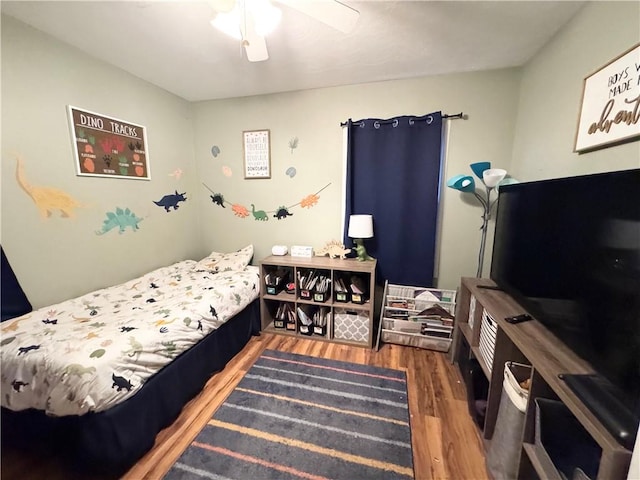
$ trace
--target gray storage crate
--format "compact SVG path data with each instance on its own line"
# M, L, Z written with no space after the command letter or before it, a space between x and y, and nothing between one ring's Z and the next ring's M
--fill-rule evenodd
M532 366L507 361L504 366L504 377L503 386L495 428L490 448L487 453L486 464L494 480L509 480L517 478L518 466L525 415L528 398L528 389L523 388L520 384L531 377Z

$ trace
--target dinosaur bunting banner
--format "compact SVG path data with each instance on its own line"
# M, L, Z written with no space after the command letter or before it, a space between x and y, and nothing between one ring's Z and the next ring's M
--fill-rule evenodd
M319 200L319 193L331 185L331 183L326 185L315 193L307 195L300 201L294 204L287 206L281 206L276 209L266 211L256 209L254 204L250 204L251 208L250 210L244 205L228 201L224 197L221 193L215 193L210 187L203 183L203 184L212 194L210 197L213 203L225 209L227 205L231 207L231 212L239 218L245 218L252 214L254 220L261 221L267 221L271 215L279 220L286 218L293 215L290 211L291 209L299 206L303 208L310 208L317 204Z

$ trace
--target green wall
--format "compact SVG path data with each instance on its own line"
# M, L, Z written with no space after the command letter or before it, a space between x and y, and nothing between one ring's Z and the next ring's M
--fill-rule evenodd
M446 121L446 165L442 178L469 171L468 164L486 160L507 170L522 181L636 167L640 166L640 141L581 155L572 152L583 78L640 40L639 2L590 2L523 68L446 75L224 100L190 103L12 19L2 16L2 123L1 242L33 306L40 307L129 279L162 265L187 258L199 259L212 250L233 250L253 242L257 260L268 254L273 244L322 246L327 241L340 238L343 182L343 130L339 124L345 120L432 112L465 113L468 119ZM66 114L67 104L147 127L152 181L76 177ZM452 189L442 189L438 286L455 289L461 276L474 276L479 245L480 207ZM74 218L40 218L33 201L16 183L14 151L24 156L26 175L31 183L65 191L82 203ZM269 129L271 134L271 179L243 179L242 130ZM125 206L144 218L138 232L96 234L107 212ZM277 221L271 212L267 222L235 216L230 203L272 212L280 206L291 206L292 216ZM189 197L177 212L166 213L151 202L177 189ZM324 187L317 202L307 209L295 204ZM224 209L212 203L210 194L221 193L227 202ZM178 168L185 171L180 181L169 175ZM288 141L297 136L299 146L291 151ZM297 169L294 178L285 174L289 166ZM210 152L214 144L221 150L216 157ZM484 270L488 273L490 241ZM222 173L225 166L231 171L231 177Z
M133 278L158 266L193 256L198 249L197 222L197 201L192 195L198 183L194 166L191 106L188 102L89 56L11 18L2 15L2 166L1 242L14 270L32 304L40 307ZM147 130L151 181L76 176L66 109L70 105L145 126ZM75 210L75 218L62 218L57 211L49 218L41 218L31 198L19 187L15 177L16 163L14 152L23 156L26 178L32 185L53 188L67 193L84 206ZM100 237L94 233L101 228L108 211L114 211L116 207L129 208L138 216L144 218L137 233L128 230L120 235L115 229ZM187 193L187 202L182 203L178 211L167 213L151 202L177 190ZM179 167L185 171L180 181L168 175Z
M581 101L584 78L640 42L640 2L589 2L566 27L562 30L524 67L518 107L518 118L514 146L512 169L517 177L528 180L533 180L627 169L640 167L640 141L581 154L573 152Z
M322 246L332 239L341 240L341 217L343 197L343 130L339 125L349 118L386 118L398 115L420 115L439 110L449 114L464 112L468 120L446 120L448 143L444 178L463 172L470 172L468 164L489 159L496 166L509 168L520 74L516 68L375 83L198 103L194 107L196 159L201 180L227 200L267 211L294 204L330 183L320 194L318 203L310 208L297 207L291 210L292 216L279 220L270 215L268 221L257 221L252 217L238 218L230 210L213 204L208 196L201 196L202 220L202 255L212 248L231 250L253 241L257 259L269 255L273 244ZM439 286L455 289L461 275L475 275L481 211L479 205L467 205L458 192L446 188L442 193L442 218ZM272 145L271 153L272 175L270 179L243 179L242 130L270 129ZM298 147L292 152L288 146L291 138L299 139ZM222 153L215 158L211 153L212 145L217 145ZM292 165L298 173L292 178L285 173ZM227 177L222 171L223 166L230 167L234 175ZM382 188L378 195L385 196Z

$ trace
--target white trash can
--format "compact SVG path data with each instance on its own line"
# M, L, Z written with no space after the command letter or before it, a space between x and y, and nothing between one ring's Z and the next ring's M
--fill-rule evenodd
M504 377L503 386L495 428L486 459L488 468L494 480L509 480L517 478L518 462L529 390L520 384L530 378L532 366L513 362L506 362L504 368Z

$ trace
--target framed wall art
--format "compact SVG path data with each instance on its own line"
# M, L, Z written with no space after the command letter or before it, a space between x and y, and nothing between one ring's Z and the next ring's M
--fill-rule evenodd
M74 107L70 105L67 107L69 125L72 139L77 175L82 176L91 176L150 180L150 170L146 131L145 127L129 122Z
M244 168L244 179L266 179L270 178L270 130L253 130L251 131L243 131L243 146Z
M580 153L602 148L634 140L640 139L640 43L623 53L584 79L582 101L577 128L574 151Z

